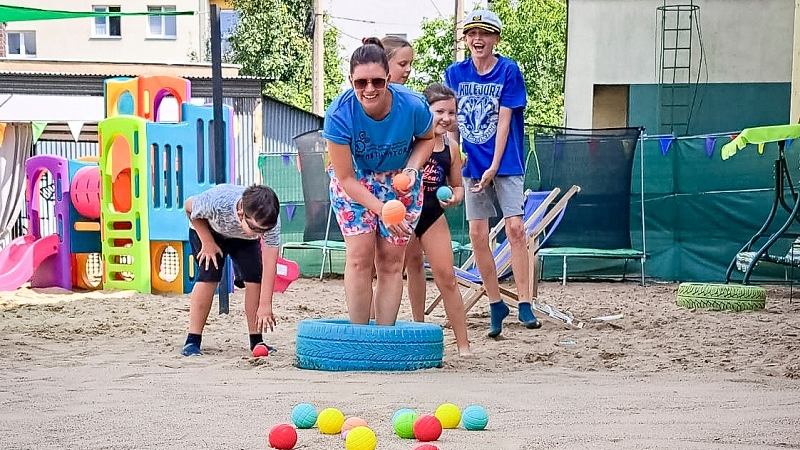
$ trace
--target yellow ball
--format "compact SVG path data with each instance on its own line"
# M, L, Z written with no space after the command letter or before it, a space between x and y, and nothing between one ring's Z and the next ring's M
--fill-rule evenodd
M321 433L326 434L337 434L341 432L342 426L345 420L345 417L341 411L335 408L326 408L318 414L317 425Z
M375 434L370 428L363 426L358 426L349 431L345 440L345 446L347 450L374 450L377 445L377 439Z
M461 415L460 409L455 405L450 403L446 403L439 406L433 415L441 422L443 429L453 429L459 426Z

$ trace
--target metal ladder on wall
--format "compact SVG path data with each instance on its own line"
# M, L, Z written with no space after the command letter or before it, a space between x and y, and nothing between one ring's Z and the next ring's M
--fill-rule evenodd
M689 120L691 114L692 98L696 85L691 84L693 35L693 26L699 6L694 4L694 0L689 0L690 3L672 4L665 0L661 6L657 8L657 16L660 16L660 48L659 99L660 113L659 122L660 128L659 132L665 134L684 135L688 134Z

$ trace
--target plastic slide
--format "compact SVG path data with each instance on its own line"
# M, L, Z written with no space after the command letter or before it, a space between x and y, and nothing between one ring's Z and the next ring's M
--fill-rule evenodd
M0 291L12 291L18 289L32 278L35 271L42 262L53 254L57 253L60 245L60 240L57 233L37 240L33 235L27 235L14 240L0 252Z

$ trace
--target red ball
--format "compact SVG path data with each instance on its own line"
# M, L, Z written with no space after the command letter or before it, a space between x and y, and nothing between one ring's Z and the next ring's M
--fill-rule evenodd
M297 433L294 427L288 424L278 424L271 429L268 436L269 444L273 448L281 450L290 450L297 444Z
M253 350L252 353L253 357L267 357L269 353L267 346L263 345L256 345Z
M434 415L426 414L419 417L414 423L413 428L414 436L420 441L424 442L437 440L441 436L442 430L441 422Z
M420 444L413 449L416 450L439 450L437 446L430 444Z

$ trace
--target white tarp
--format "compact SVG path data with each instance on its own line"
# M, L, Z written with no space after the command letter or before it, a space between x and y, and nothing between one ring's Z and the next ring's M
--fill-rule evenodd
M97 123L104 119L104 98L97 96L62 96L15 94L0 94L0 122L65 122L70 121L88 123Z

